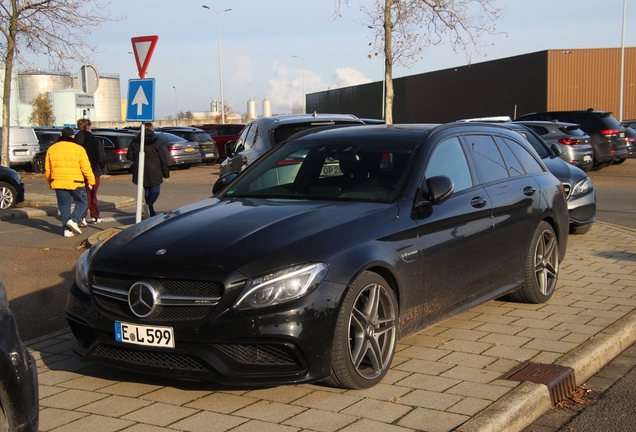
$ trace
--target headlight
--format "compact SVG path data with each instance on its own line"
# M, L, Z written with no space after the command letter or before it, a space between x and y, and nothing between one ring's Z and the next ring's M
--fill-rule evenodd
M581 195L586 193L592 189L593 187L592 183L589 177L585 177L584 179L575 184L573 188L572 187L571 195L574 196Z
M88 279L88 260L90 249L81 255L78 261L76 268L75 277L75 281L78 287L84 292L88 294L90 285Z
M259 277L250 279L243 291L234 305L235 309L241 310L265 307L287 302L301 297L307 294L316 288L324 279L328 271L328 265L324 263L314 263L316 264L302 265L289 268Z

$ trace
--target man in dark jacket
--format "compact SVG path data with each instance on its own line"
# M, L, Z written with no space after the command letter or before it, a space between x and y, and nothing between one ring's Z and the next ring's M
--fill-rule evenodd
M105 153L102 144L95 138L91 132L91 128L92 124L90 119L81 119L77 120L77 126L79 131L75 136L75 141L85 149L88 156L95 179L95 186L90 190L87 183L86 187L87 199L88 203L88 207L80 223L80 226L87 226L87 222L95 224L102 222L99 211L97 193L100 183L100 177L103 173L105 165ZM87 219L89 212L91 217Z
M160 186L164 178L170 178L169 169L165 154L161 145L153 130L153 123L145 123L144 148L145 157L144 162L143 185L145 193L145 201L149 209L150 216L155 216L154 204L158 198L160 193ZM131 141L127 154L127 158L133 162L133 176L132 180L134 184L138 185L138 167L140 147L140 141L141 133Z

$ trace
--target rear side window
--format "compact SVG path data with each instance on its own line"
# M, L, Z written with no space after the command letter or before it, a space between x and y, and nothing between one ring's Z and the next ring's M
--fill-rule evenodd
M540 135L545 135L549 133L548 129L545 128L545 127L534 125L526 125L526 126L535 132Z
M114 148L115 146L109 139L102 137L96 137L101 143L103 148Z
M525 172L529 174L536 173L540 173L544 171L540 164L525 147L521 145L521 144L507 138L503 137L504 141L508 146L522 165Z
M509 177L508 170L501 154L492 136L488 135L470 135L465 137L467 143L468 149L471 154L477 170L481 183L486 183L503 179Z
M429 159L425 173L426 178L444 175L448 177L454 182L454 191L460 191L472 187L473 183L466 157L457 136L441 142L437 145Z

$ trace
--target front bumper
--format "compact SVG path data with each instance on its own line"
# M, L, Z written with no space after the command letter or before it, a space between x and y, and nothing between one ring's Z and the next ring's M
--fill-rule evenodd
M258 311L238 312L223 306L223 301L203 319L153 322L134 317L126 307L113 307L108 310L93 296L82 292L74 282L69 292L66 309L69 325L75 337L72 343L72 353L77 359L95 361L127 370L184 379L210 381L225 385L252 386L265 386L318 381L330 375L332 343L339 303L344 287L324 281L315 291L296 301ZM115 341L114 321L169 327L174 328L175 348L148 347Z
M585 225L596 221L596 206L595 191L593 188L585 194L574 196L569 196L567 202L568 205L569 219L570 224L576 226Z

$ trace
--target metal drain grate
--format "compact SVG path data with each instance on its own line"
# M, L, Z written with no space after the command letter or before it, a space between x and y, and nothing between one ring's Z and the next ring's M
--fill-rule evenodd
M501 377L502 379L525 382L531 382L541 384L545 384L548 388L553 405L567 398L576 388L575 378L572 368L545 364L525 362L519 365Z

